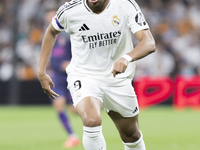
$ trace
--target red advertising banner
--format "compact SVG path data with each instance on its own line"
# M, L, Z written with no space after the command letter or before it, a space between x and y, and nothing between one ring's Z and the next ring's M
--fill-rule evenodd
M148 107L167 101L171 96L173 99L173 106L178 109L183 109L189 107L196 109L200 109L200 77L198 76L190 77L186 77L178 76L174 82L171 78L167 77L149 77L137 78L134 82L135 91L137 95L140 108L144 108Z
M151 77L143 77L145 78L140 78L134 81L135 92L136 92L138 99L138 101L140 108L144 108L161 103L162 102L168 100L172 93L172 86L171 79L168 77L161 77L157 78Z
M174 104L175 108L182 109L187 107L191 107L195 109L199 109L200 107L200 77L198 76L196 76L188 78L183 77L179 76L181 77L177 77L175 83L175 89Z

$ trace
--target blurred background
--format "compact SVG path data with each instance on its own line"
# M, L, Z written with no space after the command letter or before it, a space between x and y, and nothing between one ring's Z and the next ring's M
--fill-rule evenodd
M168 124L171 117L175 116L174 121L182 116L176 116L176 113L173 109L179 110L184 108L184 115L189 118L182 118L183 121L190 119L188 122L196 127L200 126L195 117L193 121L191 116L198 116L200 108L200 18L200 0L136 0L140 7L149 25L156 42L157 46L156 52L136 62L137 66L136 74L133 82L139 101L140 108L149 108L153 111L152 116L148 113L144 111L141 115L149 121L145 123L151 123L150 117L160 113L162 114L162 110L151 106L167 106L171 113ZM0 0L0 107L0 125L6 120L5 116L16 112L18 109L9 106L19 106L24 114L28 111L27 107L38 105L38 109L34 108L33 111L41 110L41 105L46 107L50 106L51 102L47 96L43 91L36 76L36 72L39 60L41 43L47 24L45 24L45 11L53 6L60 7L66 0ZM159 149L173 150L174 149L189 150L191 149L196 150L200 149L199 141L191 145L183 146L171 145L171 147L164 146ZM158 134L152 133L146 134L147 144L149 144L149 149L157 150L158 145L152 144L149 140L157 136L157 141L161 135L163 127ZM197 127L194 132L189 131L187 132L191 139L193 138L198 139L197 135L200 131ZM133 42L135 46L138 42L133 38ZM192 112L188 112L187 108L192 108ZM47 112L52 112L47 107ZM146 131L144 126L143 124L142 128ZM186 128L182 128L184 133ZM3 150L7 150L5 145ZM182 143L186 143L183 139ZM172 131L170 127L169 132ZM36 114L39 116L42 114ZM160 126L166 126L164 124ZM144 118L142 121L145 122Z

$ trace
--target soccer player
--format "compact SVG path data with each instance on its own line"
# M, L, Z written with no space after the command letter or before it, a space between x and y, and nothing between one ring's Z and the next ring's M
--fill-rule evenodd
M67 75L65 69L69 64L71 60L71 48L70 35L63 32L58 35L51 54L50 59L50 67L51 77L53 81L56 85L54 89L54 91L60 95L61 96L54 98L56 99L51 99L54 107L58 114L59 118L65 129L68 135L68 137L64 144L65 149L66 148L70 148L79 145L80 142L77 136L74 132L72 127L68 116L65 110L66 106L66 102L68 107L73 113L77 113L73 106L73 104L71 96L69 91L67 88L67 81L66 83ZM47 5L46 7L45 20L48 25L51 21L52 17L54 17L56 13L56 7L51 5Z
M56 15L47 29L43 40L39 65L38 72L38 77L44 91L49 97L54 98L60 96L52 90L54 84L49 76L45 73L46 65L57 35L63 30L71 34L72 52L72 59L66 70L68 77L68 87L72 96L74 105L83 122L83 145L86 150L106 150L106 143L102 131L102 123L101 110L103 107L115 124L118 130L126 150L146 150L142 134L139 128L138 121L138 115L139 111L137 99L132 83L135 70L135 61L142 58L155 51L155 42L152 36L147 23L137 3L133 0L74 0L65 4L59 8ZM132 44L130 31L134 34L139 41L139 43L134 49Z

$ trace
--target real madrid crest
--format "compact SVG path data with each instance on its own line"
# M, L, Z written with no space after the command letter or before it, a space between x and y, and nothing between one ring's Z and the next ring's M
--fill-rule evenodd
M114 26L118 26L120 24L120 20L116 14L114 17L113 15L112 23Z

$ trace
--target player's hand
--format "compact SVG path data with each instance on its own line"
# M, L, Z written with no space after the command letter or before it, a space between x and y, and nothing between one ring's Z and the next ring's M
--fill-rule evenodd
M114 64L112 72L113 73L113 77L114 77L118 74L124 73L127 67L129 62L124 58L122 57L118 59Z
M50 75L44 74L42 74L38 73L38 78L42 87L42 88L44 92L45 93L51 98L56 99L54 98L60 96L52 90L50 89L53 88L54 88L54 84L49 76Z

